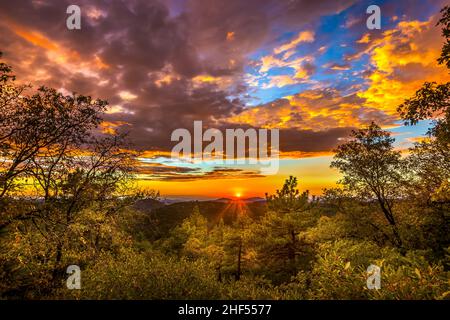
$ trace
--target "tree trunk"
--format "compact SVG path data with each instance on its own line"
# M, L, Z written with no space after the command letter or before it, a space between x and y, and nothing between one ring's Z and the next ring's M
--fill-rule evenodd
M295 274L297 270L296 265L296 256L297 256L296 252L297 242L295 230L290 230L288 234L290 240L286 247L287 247L287 265L288 271L291 275Z
M60 264L62 257L62 243L58 243L56 250L56 254L55 263L52 274L52 279L53 285L57 286L57 281L58 277L60 274Z
M217 280L218 282L222 282L222 276L221 269L221 265L218 265L216 269L217 271Z
M240 239L239 241L238 252L237 269L235 275L235 281L240 280L241 272L241 265L242 247L242 240Z
M377 197L378 201L382 211L391 226L393 234L394 234L394 245L401 249L403 248L403 243L401 239L395 219L393 214L391 210L387 208L384 200L379 196Z

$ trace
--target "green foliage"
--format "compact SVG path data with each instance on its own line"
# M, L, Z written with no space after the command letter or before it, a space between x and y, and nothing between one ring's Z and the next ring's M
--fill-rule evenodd
M394 150L393 144L394 140L387 131L382 130L378 125L372 123L366 128L352 131L351 140L338 146L331 166L340 170L344 175L341 183L349 190L361 196L365 196L369 199L381 199L388 207L392 197L396 196L395 191L401 177L399 170L401 167L400 156L400 152Z
M150 227L157 227L154 231L153 238L155 240L167 237L175 227L179 225L190 216L196 206L198 207L200 212L207 220L209 225L217 223L221 220L227 225L232 224L238 217L240 213L237 205L235 204L231 205L227 202L203 201L199 202L195 201L189 201L187 202L182 202L165 205L152 209L149 214L155 225ZM246 204L246 215L255 218L261 217L266 212L266 206L264 202L256 202L252 203Z
M268 208L273 211L276 211L282 213L296 212L300 212L306 210L310 207L308 196L310 192L306 191L301 194L297 188L297 178L290 176L285 182L281 190L277 190L275 195L266 195Z
M104 252L114 253L120 251L122 247L131 245L132 239L130 235L123 232L115 221L114 217L109 216L104 212L93 210L84 210L77 215L71 223L66 227L47 225L42 221L37 219L33 222L21 223L16 222L9 227L10 232L1 239L0 259L2 260L2 291L5 296L20 295L25 298L38 298L49 295L56 288L65 286L63 276L66 266L74 264L84 267L96 261L99 255ZM46 218L53 219L52 215Z
M11 74L12 70L12 68L8 65L6 63L0 62L0 83L5 83L10 80L14 80L15 79L14 75ZM0 58L1 58L3 53L0 50Z
M83 271L83 289L79 291L60 290L58 293L61 298L94 299L215 299L220 298L220 285L209 271L209 264L203 260L193 261L166 256L152 251L136 252L133 248L123 248L116 256L109 253L101 254L93 265Z
M268 211L259 221L254 227L252 243L255 247L259 264L262 272L267 276L277 283L285 281L298 272L299 269L307 269L309 261L311 257L312 244L308 242L305 236L305 232L307 228L313 225L317 219L317 215L313 208L314 206L314 200L310 200L308 191L300 193L297 187L297 179L291 176L286 180L282 189L277 191L275 195L267 195Z
M428 134L435 137L442 142L450 143L450 133L449 129L450 121L450 83L438 84L434 82L425 82L423 86L415 94L412 98L408 99L402 104L398 108L401 117L405 120L405 124L410 125L415 125L420 120L435 118L440 117L438 120L434 120L435 124L433 127L428 130Z
M401 248L403 244L398 228L397 220L394 211L394 202L401 196L403 176L402 175L403 164L400 158L400 152L395 150L393 144L394 140L387 131L382 130L379 126L372 122L368 127L361 129L352 131L351 140L337 147L331 166L340 170L344 176L340 182L348 193L357 199L365 201L367 203L376 202L381 212L384 216L392 231L392 243Z
M343 240L321 244L318 249L318 258L314 264L310 277L311 284L308 290L308 295L314 299L440 299L444 298L448 289L448 272L445 272L442 265L432 265L428 263L424 252L409 252L404 256L397 249L379 247L375 243ZM366 286L367 273L366 269L371 263L381 267L381 289L368 290Z
M417 210L426 217L417 219L421 223L411 223L413 230L409 230L408 235L420 234L424 239L421 244L426 247L431 248L436 256L442 258L445 249L450 243L450 191L448 186L450 179L450 83L438 84L434 82L426 82L415 94L412 98L406 100L398 109L400 115L407 125L415 125L420 120L433 119L433 125L428 131L428 138L415 144L411 150L406 162L409 173L409 179L405 199L409 200L411 216L417 217ZM442 26L442 34L445 40L440 57L437 61L441 64L445 64L450 70L450 7L446 6L441 10L442 16L438 24Z
M438 60L439 64L446 64L447 68L449 68L450 70L450 6L446 6L441 10L442 16L440 20L439 19L438 25L442 25L442 35L445 39L445 42L442 49L440 58Z

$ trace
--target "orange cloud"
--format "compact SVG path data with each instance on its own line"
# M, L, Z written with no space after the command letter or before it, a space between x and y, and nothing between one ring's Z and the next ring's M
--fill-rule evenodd
M293 49L303 42L313 42L315 38L315 35L313 31L303 31L299 33L295 39L278 47L273 50L274 53L277 54Z
M328 156L332 156L334 153L330 151L307 152L304 151L281 151L280 154L280 158L295 159L310 158Z
M227 32L226 39L227 41L231 41L234 40L235 34L235 32Z
M2 17L1 24L12 31L18 36L37 47L44 49L45 53L50 60L69 73L80 73L86 76L99 78L99 70L110 68L98 55L94 55L92 59L86 59L80 55L77 51L68 49L63 45L53 40L41 33L34 30L30 30L15 22L7 18ZM43 75L37 77L39 78L33 80L43 79L47 78Z
M219 197L227 197L234 196L237 189L247 197L258 196L264 197L265 192L273 193L282 186L285 180L290 174L300 178L300 189L303 190L309 189L311 193L316 195L321 194L323 188L333 187L340 176L336 170L329 168L330 156L324 154L316 157L307 157L299 159L280 159L283 163L280 167L280 172L276 175L264 176L260 176L251 172L246 173L241 171L229 172L219 170L206 176L195 179L192 176L191 179L170 180L140 180L139 185L144 188L154 189L160 191L162 196L181 195ZM220 188L211 188L214 179L220 179Z
M416 137L412 137L406 138L407 141L413 143L427 142L430 141L430 138L426 136L418 136Z
M100 123L100 128L102 133L113 135L115 135L117 132L117 128L121 126L129 124L127 122L119 121L114 121L112 122L108 121L104 121Z
M381 123L386 121L385 115L374 108L367 107L363 107L364 100L355 95L343 96L335 89L316 89L314 90L308 90L298 94L290 96L284 98L268 104L247 109L239 114L229 119L229 121L234 123L251 125L256 127L269 128L292 129L320 131L335 128L343 128L353 126L359 126L365 124L371 120L379 119Z
M278 58L272 55L269 55L262 57L260 63L261 65L259 71L260 73L264 73L275 67L289 67L295 69L293 70L298 70L304 62L310 62L314 61L314 57L310 56L305 56L297 58L293 60L289 60L281 58Z
M128 91L124 90L122 91L120 91L119 94L120 98L125 101L131 101L137 98L137 95L134 94Z
M210 74L202 74L192 78L192 83L194 87L201 87L202 85L206 85L211 84L215 85L219 88L224 90L232 86L235 79L233 77L229 76L218 77L209 75Z
M365 34L360 40L356 41L356 42L360 44L364 44L369 43L370 39L370 35L369 34Z
M277 88L283 87L287 85L291 85L297 83L297 82L292 76L286 75L277 75L279 76L274 76L270 77L270 81L267 85L263 85L264 90L265 89L273 87L279 87Z
M450 77L445 67L438 65L436 61L440 54L442 40L439 31L436 27L436 18L430 18L430 20L422 22L418 21L403 21L399 22L396 29L385 31L382 38L374 40L364 53L369 55L371 63L376 69L367 76L368 89L357 94L366 101L366 105L383 111L389 114L396 114L396 107L407 98L413 95L416 90L420 88L424 81L435 81L440 82L449 81Z
M314 61L314 56L305 56L296 58L293 60L289 60L290 57L296 53L295 49L300 43L305 42L313 42L315 38L315 35L313 31L301 31L296 38L273 49L273 54L267 55L261 58L261 59L258 63L260 66L259 73L266 73L271 69L277 67L289 67L295 70L295 78L307 78L307 74L302 65L305 62L310 62ZM279 79L274 79L275 83L280 83ZM285 78L284 80L285 84L287 82Z
M147 151L143 151L140 155L141 158L148 158L165 157L171 157L171 151L150 150L145 150Z
M37 32L29 32L23 28L19 26L14 24L12 26L15 33L24 39L30 42L35 45L51 51L55 51L59 50L59 48L57 44L51 41L41 34Z

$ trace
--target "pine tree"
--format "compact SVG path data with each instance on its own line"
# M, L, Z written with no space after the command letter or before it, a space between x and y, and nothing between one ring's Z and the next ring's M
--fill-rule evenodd
M302 233L316 221L316 216L314 212L315 199L309 199L309 191L300 192L297 188L297 179L291 176L286 181L282 189L276 191L276 195L266 195L268 210L266 214L256 226L254 232L254 242L257 248L259 260L263 269L270 269L268 273L275 273L275 278L282 279L288 277L297 273L300 267L306 268L308 264L311 249Z

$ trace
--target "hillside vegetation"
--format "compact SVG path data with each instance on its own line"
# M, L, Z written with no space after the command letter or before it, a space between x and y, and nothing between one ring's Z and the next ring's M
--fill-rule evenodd
M313 197L295 177L290 176L275 194L267 194L265 202L222 201L186 202L164 205L158 202L159 192L138 190L135 185L136 153L127 151L124 135L100 135L98 127L107 102L80 95L65 96L51 88L43 87L30 93L30 88L16 85L11 67L2 62L0 72L0 298L5 299L408 299L446 299L450 298L449 279L450 257L450 84L427 83L398 108L399 115L408 126L433 117L426 139L418 142L404 155L394 148L394 138L374 122L356 130L336 149L332 165L343 175L338 188L324 190L321 196ZM445 43L439 63L450 66L450 7L445 7L441 22ZM81 290L69 290L66 286L68 265L78 265L81 270ZM381 288L369 289L367 268L371 265L380 267Z

